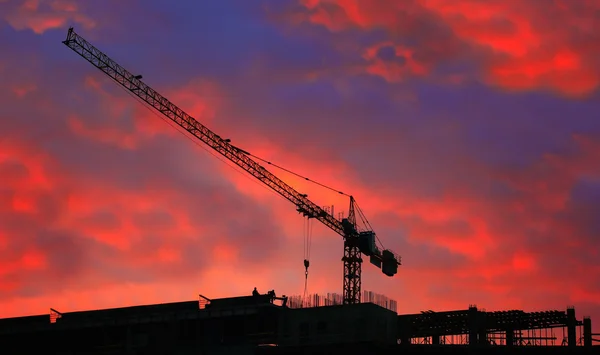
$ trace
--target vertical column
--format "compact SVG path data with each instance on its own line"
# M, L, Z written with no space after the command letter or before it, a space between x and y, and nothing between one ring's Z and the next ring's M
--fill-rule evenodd
M488 344L487 339L487 320L486 313L482 311L478 312L477 316L478 328L478 343L483 345L487 345Z
M591 320L588 316L583 319L583 334L584 346L587 347L591 347L592 345L592 331Z
M514 345L514 330L511 328L507 328L505 332L507 333L505 334L506 340L506 346L510 346L509 347Z
M567 333L568 345L569 347L576 346L577 337L576 330L576 323L575 310L573 307L569 307L568 309L567 307Z
M409 318L405 316L398 316L397 319L398 338L400 339L400 344L404 346L409 345L410 343L411 327Z
M469 345L473 346L478 343L478 330L479 326L478 311L476 306L469 306L468 315L468 323L469 341Z

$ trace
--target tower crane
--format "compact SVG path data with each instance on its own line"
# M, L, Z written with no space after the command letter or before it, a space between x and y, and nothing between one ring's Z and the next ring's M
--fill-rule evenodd
M377 247L377 237L353 197L349 196L349 212L347 217L338 219L328 212L307 198L306 194L300 193L255 161L250 153L230 144L230 140L224 139L209 129L143 82L140 75L133 75L74 31L72 26L68 31L66 39L63 43L86 60L155 110L182 128L194 137L201 141L295 205L298 212L309 218L315 219L343 237L344 244L343 267L343 304L361 303L361 278L362 254L368 256L372 264L381 269L384 274L391 277L395 275L401 262L400 257L390 250ZM367 228L360 227L357 223L357 216L365 223ZM304 264L308 269L308 260Z

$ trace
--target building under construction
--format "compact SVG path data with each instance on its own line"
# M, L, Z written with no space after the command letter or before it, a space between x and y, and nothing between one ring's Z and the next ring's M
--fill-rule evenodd
M524 312L519 310L487 312L472 306L464 310L441 312L426 311L419 314L398 315L395 311L396 303L384 297L364 292L365 303L346 305L337 304L344 297L335 295L321 296L314 295L304 302L297 298L277 297L272 291L264 295L212 299L202 296L196 301L66 313L51 309L50 314L16 318L0 319L0 342L4 349L18 349L18 353L37 353L43 343L47 352L55 354L326 354L343 352L347 354L441 354L449 351L466 354L518 354L522 353L559 354L585 354L598 353L600 346L596 346L590 319L577 320L574 307L564 311Z

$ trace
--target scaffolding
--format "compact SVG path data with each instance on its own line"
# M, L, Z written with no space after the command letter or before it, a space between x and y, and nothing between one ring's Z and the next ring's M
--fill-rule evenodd
M399 316L399 328L400 337L399 342L405 344L445 344L470 345L477 344L515 346L592 346L593 339L591 329L591 319L586 317L583 321L575 319L575 308L569 307L566 311L559 311L525 312L521 310L517 310L486 312L485 310L479 310L473 305L466 310L443 312L425 311L420 314L404 315Z

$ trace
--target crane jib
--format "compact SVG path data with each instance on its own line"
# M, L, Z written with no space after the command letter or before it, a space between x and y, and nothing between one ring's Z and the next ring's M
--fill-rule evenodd
M296 204L301 204L316 218L339 234L343 235L341 224L332 216L328 216L328 213L271 173L265 168L242 151L237 149L172 103L128 71L119 65L80 36L73 29L69 29L67 39L64 43L102 71L134 94L187 131L198 138L225 157L253 175L267 185L274 184L273 189L285 198Z
M189 115L142 81L140 75L134 75L122 67L75 32L73 28L69 28L66 39L63 43L115 81L136 96L160 113L269 187L280 195L296 205L298 211L308 217L315 218L332 230L344 237L344 303L360 303L361 252L371 257L371 263L380 267L386 275L391 276L397 272L397 266L401 264L398 256L389 250L380 251L375 245L375 234L371 231L357 232L354 214L354 199L350 196L350 210L348 218L339 220L277 177L257 162L251 158L247 152L234 146ZM348 223L352 224L352 228L348 228Z

